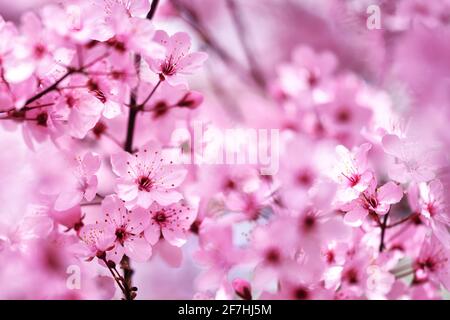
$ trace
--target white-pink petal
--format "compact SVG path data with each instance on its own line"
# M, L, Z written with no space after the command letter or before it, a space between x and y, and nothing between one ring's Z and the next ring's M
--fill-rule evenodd
M145 239L151 244L153 245L157 243L161 236L161 229L159 225L155 222L152 221L144 232Z
M151 257L152 253L152 248L150 244L141 236L130 236L124 243L124 250L125 254L135 261L140 262L145 262Z
M387 183L378 189L377 193L377 197L380 202L383 202L389 204L393 204L397 203L402 199L403 195L403 190L401 186L391 181Z
M361 226L364 221L364 220L368 214L368 211L360 207L357 207L352 210L346 213L344 217L344 222L348 225L353 227L357 227Z

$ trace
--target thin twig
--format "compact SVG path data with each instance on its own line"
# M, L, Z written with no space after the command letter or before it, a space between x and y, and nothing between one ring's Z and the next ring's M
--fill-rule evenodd
M386 228L392 228L410 220L412 218L416 216L415 214L412 214L402 219L391 224L386 226Z
M389 211L388 214L387 212L383 218L383 221L380 227L381 227L381 235L380 239L379 252L381 253L384 249L385 248L384 241L386 229L387 222L389 214Z
M144 101L137 106L138 109L142 109L148 101L149 101L156 91L161 84L163 80L160 79L158 82L149 94Z
M137 103L137 94L139 83L132 91L130 96L129 111L125 143L124 146L124 150L130 153L134 152L133 151L133 143L136 120L138 112L140 111L140 107ZM128 256L124 255L120 263L121 267L123 271L123 284L127 286L128 288L132 288L132 276L134 272L130 264L130 260ZM159 0L153 0L151 4L151 9L147 15L147 19L151 20L153 18L156 11ZM136 73L139 77L140 71L141 58L140 55L136 55L134 60L136 71ZM133 299L133 297L124 293L126 299L130 298ZM153 90L154 92L159 84Z

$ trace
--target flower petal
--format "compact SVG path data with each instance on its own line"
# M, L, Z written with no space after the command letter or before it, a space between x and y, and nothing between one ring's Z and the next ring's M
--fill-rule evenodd
M346 213L344 217L344 222L348 225L349 225L353 227L357 227L361 226L364 221L364 220L368 214L368 212L362 208L358 207Z
M403 195L403 190L401 186L393 182L389 182L384 185L378 189L377 193L377 197L380 202L383 202L388 204L392 204L397 203L402 199Z

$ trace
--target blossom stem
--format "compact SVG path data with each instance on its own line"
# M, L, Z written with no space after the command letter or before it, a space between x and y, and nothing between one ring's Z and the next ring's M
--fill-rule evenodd
M161 77L156 85L149 94L144 101L140 104L139 103L138 109L143 109L143 108L148 101L149 101L156 91L157 89L163 81Z
M408 221L412 218L415 217L415 214L412 214L391 224L386 226L386 228L392 228L399 225L404 223Z
M51 85L37 94L30 98L26 101L25 105L28 105L35 101L39 99L50 92L57 89L58 85L63 81L69 76L78 71L75 70L77 69L69 69L68 71L55 82Z
M114 279L124 295L125 299L128 300L133 300L132 297L132 291L128 285L120 275L115 267L111 267L108 263L106 259L106 257L101 257L103 258L100 258L105 264Z
M133 151L133 143L134 133L137 115L140 110L140 107L137 103L137 87L131 92L129 108L129 113L124 150L130 153L134 152ZM132 287L132 276L134 272L131 266L130 260L128 256L124 255L120 263L121 267L123 271L123 284L130 288ZM147 19L151 20L155 14L159 0L152 0L151 7L149 12L147 15ZM134 61L137 74L138 76L140 73L140 65L141 59L140 55L136 55ZM125 298L128 300L130 297L132 299L131 295L124 292ZM158 84L153 91L160 85Z
M389 215L389 211L383 218L383 220L381 226L380 225L381 231L381 235L380 240L379 251L380 253L384 250L385 246L384 241L386 229L388 217Z
M53 91L58 89L58 85L71 75L77 73L83 73L85 69L89 68L109 55L109 52L107 52L92 61L86 65L82 67L78 68L68 68L65 74L64 74L59 78L54 83L49 86L28 99L25 103L23 108L20 110L27 111L35 107L27 107L32 103L38 100L49 93ZM1 112L0 113L10 112L16 110L16 108L12 108ZM45 106L51 105L50 103Z

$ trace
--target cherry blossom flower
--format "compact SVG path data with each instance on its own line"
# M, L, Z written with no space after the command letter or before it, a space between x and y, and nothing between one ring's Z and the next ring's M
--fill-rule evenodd
M148 210L150 217L150 223L144 234L147 241L154 246L162 236L171 245L179 247L185 244L187 240L188 231L196 216L195 211L182 201L168 206L161 206L156 203L153 203Z
M410 181L421 182L426 182L432 180L435 176L435 171L443 165L443 158L441 153L437 150L420 145L414 140L406 138L402 139L395 135L385 135L382 140L383 147L386 153L394 157L397 161L389 165L389 176L393 179L401 183L405 183Z
M368 165L368 153L371 148L371 144L366 143L350 151L342 145L337 146L336 150L338 157L338 163L335 167L333 173L333 177L338 184L339 182L339 188L336 197L337 197L337 201L345 203L355 199L370 186L374 176Z
M204 222L200 234L201 247L194 255L200 265L207 268L196 280L199 286L202 290L217 289L227 274L227 273L238 260L242 261L245 257L242 249L233 246L232 231L230 226L221 226Z
M93 128L100 118L104 107L101 101L91 94L85 92L73 91L74 92L69 92L62 96L57 106L56 107L60 115L67 118L68 126L68 130L71 135L76 138L81 139L85 137L89 130Z
M345 223L352 226L357 227L361 225L370 213L375 213L379 215L384 215L389 212L391 205L397 203L402 199L403 195L402 187L393 182L389 182L378 188L376 186L376 180L373 180L371 184L359 197L348 204L343 206L342 210L346 211L344 219Z
M294 49L292 56L292 64L281 65L278 70L280 81L280 86L284 93L295 98L306 99L311 95L311 101L317 100L329 81L337 66L337 58L330 52L315 53L311 48L304 46Z
M107 196L102 203L102 214L94 225L87 225L82 229L80 233L91 252L96 251L105 251L108 247L110 239L113 239L113 246L106 253L106 259L119 263L124 254L137 261L145 261L149 259L152 253L152 249L149 243L144 239L143 232L149 223L148 215L144 209L137 207L132 210L127 210L121 200L115 196Z
M117 181L117 192L120 198L125 201L130 203L134 203L147 209L154 201L162 205L168 205L176 202L182 199L182 195L173 189L180 185L185 178L187 171L174 165L165 156L162 149L158 147L155 143L149 143L142 148L139 152L133 155L125 152L117 153L111 157L111 161L114 173L119 177Z
M53 223L48 216L40 214L28 214L15 226L0 225L0 251L6 247L12 250L28 250L33 241L47 237L53 229Z
M357 138L364 126L370 121L372 113L370 109L359 101L358 96L362 90L361 85L351 77L344 77L341 81L337 81L333 90L334 94L332 101L323 103L317 106L320 116L320 120L327 133L337 139L342 143L346 145L352 144L358 141Z
M88 259L88 260L92 260L93 258L102 256L109 250L114 249L114 244L115 238L112 233L108 232L108 228L109 226L104 223L99 223L97 224L87 225L82 228L79 234L82 243L76 245L71 248L76 254Z
M91 153L87 153L81 158L76 158L77 166L73 171L74 177L59 195L55 202L55 209L59 211L63 211L73 207L80 202L83 198L87 201L92 201L96 196L98 181L96 174L100 167L101 163L99 155Z
M423 243L419 256L415 262L415 268L416 272L415 276L423 279L423 277L429 277L434 282L438 284L442 284L447 290L450 286L450 279L448 263L449 265L449 255L448 250L444 247L442 245L438 239L432 236L427 238Z
M450 247L450 236L447 227L450 223L449 208L447 202L445 189L442 183L438 180L434 180L428 183L421 183L419 186L420 197L419 202L421 209L421 213L429 223L434 234L446 247Z
M151 69L156 73L160 75L161 79L165 79L170 85L185 84L185 81L182 76L191 74L202 65L207 58L207 54L202 52L189 53L191 45L190 37L187 33L179 32L171 36L169 36L164 30L157 30L154 40L162 45L166 48L166 55L164 59L151 59L149 62Z

